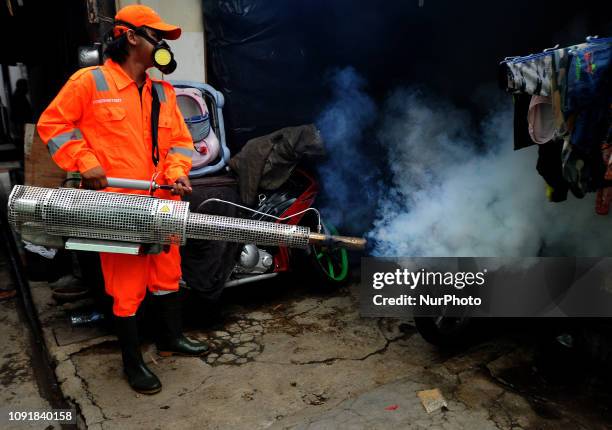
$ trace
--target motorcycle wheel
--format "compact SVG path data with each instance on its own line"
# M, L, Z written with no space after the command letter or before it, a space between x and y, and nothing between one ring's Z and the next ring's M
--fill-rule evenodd
M322 282L325 286L332 287L339 287L348 283L349 279L349 265L348 254L346 250L342 248L333 248L325 246L315 245L310 245L307 256L305 254L306 263L303 272L311 276L314 281ZM337 234L337 230L334 226L327 223L323 223L323 229L326 234Z

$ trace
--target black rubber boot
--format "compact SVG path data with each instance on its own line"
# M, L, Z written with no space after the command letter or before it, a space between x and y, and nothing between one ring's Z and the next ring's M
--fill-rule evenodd
M161 383L157 377L148 368L143 360L138 339L138 333L136 317L119 317L115 316L115 322L116 330L122 353L124 372L131 387L136 391L143 394L154 394L160 392L162 387Z
M208 352L209 348L205 343L191 341L182 334L181 304L179 293L169 293L171 294L157 295L153 296L158 314L159 322L157 345L158 354L161 356L181 355L186 356L200 356Z

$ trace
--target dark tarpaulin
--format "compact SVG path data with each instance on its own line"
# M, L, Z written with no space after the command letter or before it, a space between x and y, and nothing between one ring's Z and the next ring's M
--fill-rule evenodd
M610 19L604 8L605 1L593 0L573 3L571 8L563 7L556 2L519 0L502 5L486 0L464 2L442 0L203 0L203 5L207 39L207 54L210 83L225 94L228 141L232 149L242 146L248 139L266 134L284 127L314 122L317 115L329 101L330 93L325 77L334 68L352 66L368 81L368 92L379 101L399 85L424 84L437 93L478 113L489 108L485 101L496 89L497 64L506 56L537 52L558 43L562 46L580 42L587 34L609 34Z
M304 33L296 30L300 27L300 13L298 8L287 7L284 1L268 1L250 0L222 1L204 0L203 5L205 12L208 48L207 57L212 84L225 94L227 102L225 113L226 123L230 137L229 144L233 152L236 147L235 138L240 135L243 144L250 138L277 129L281 125L296 125L309 116L308 107L312 102L313 96L307 85L312 69L306 60L304 49Z

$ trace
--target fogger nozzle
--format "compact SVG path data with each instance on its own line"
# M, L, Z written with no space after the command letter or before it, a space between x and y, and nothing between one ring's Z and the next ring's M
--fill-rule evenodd
M189 212L189 202L159 199L137 194L125 194L66 188L53 189L18 185L13 188L8 203L8 216L10 224L17 230L39 231L54 236L72 237L137 243L184 244L187 238L225 241L263 245L305 248L311 243L355 249L364 249L365 239L323 235L311 232L308 227Z

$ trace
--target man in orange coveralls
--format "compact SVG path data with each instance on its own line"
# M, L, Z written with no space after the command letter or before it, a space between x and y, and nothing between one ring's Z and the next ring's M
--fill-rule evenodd
M112 37L105 51L107 59L103 66L84 68L74 74L41 116L37 128L54 161L64 170L80 172L84 188L133 193L147 193L143 191L108 188L107 177L150 180L155 174L157 183L174 185L172 192L158 191L158 198L177 199L192 192L188 176L193 148L192 139L178 108L173 87L166 82L150 78L145 70L154 66L169 74L177 67L169 47L163 39L178 39L182 29L164 22L154 10L142 5L130 5L116 13ZM179 296L175 294L181 274L179 249L172 245L167 253L140 256L100 253L106 292L112 296L117 334L121 345L124 370L131 388L141 393L152 394L161 391L161 382L145 365L139 348L136 313L148 287L159 315L157 347L160 355L176 354L191 356L203 355L209 346L189 340L182 334ZM157 148L152 137L151 117L154 96L159 100L159 110Z

